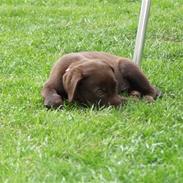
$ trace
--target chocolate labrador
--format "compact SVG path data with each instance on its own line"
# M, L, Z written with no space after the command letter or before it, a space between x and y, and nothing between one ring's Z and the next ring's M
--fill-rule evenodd
M160 94L159 90L158 90L150 84L148 80L138 67L128 59L102 52L81 52L75 53L68 54L62 57L53 67L48 80L45 84L42 90L42 95L44 98L44 105L48 108L55 108L63 106L63 99L68 99L69 102L76 101L82 104L91 105L107 106L109 105L118 106L125 102L126 98L119 95L122 92L126 92L133 96L140 97L145 97L147 100L152 101L157 98Z

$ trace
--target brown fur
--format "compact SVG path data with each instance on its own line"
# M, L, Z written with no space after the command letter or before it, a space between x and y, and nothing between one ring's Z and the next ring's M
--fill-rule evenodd
M140 97L151 98L151 102L161 93L157 90L150 84L148 80L138 67L126 58L119 57L117 56L102 52L81 52L79 53L74 53L68 54L62 57L53 67L48 80L45 84L42 90L42 95L44 98L44 105L49 108L55 108L59 107L63 105L63 100L67 97L69 102L76 101L83 104L108 105L118 106L124 102L125 98L119 96L120 93L125 91L134 96Z

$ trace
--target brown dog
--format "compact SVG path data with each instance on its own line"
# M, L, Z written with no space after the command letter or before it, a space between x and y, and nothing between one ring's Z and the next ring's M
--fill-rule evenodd
M68 98L68 102L77 101L83 104L91 104L103 106L111 105L116 106L124 103L125 99L117 94L125 91L132 95L139 97L143 96L147 99L151 101L161 94L157 89L152 86L144 75L136 65L126 58L119 57L117 56L102 52L81 52L79 53L74 53L68 54L64 56L56 63L52 69L50 76L48 80L45 84L42 90L42 95L44 98L44 105L48 108L55 108L59 107L63 105L63 99Z

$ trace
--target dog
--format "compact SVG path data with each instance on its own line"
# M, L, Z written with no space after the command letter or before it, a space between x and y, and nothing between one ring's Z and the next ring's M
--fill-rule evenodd
M72 53L64 55L60 60L56 62L51 71L49 78L46 83L45 83L41 93L44 99L44 103L45 107L50 108L57 108L63 106L63 100L67 98L69 102L75 101L81 104L87 105L106 106L112 105L113 106L119 106L125 103L126 98L119 95L123 92L129 93L128 94L139 98L142 97L146 98L147 100L151 102L161 95L161 93L158 89L151 85L148 80L139 68L129 59L103 52L79 52L77 53Z

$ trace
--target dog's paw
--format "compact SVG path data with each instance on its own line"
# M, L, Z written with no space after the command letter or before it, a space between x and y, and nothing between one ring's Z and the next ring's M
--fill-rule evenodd
M61 108L63 107L63 102L60 96L56 94L54 94L46 98L44 102L44 106L49 109L53 109L52 108L54 109Z
M146 95L143 97L145 100L146 101L149 103L153 103L155 101L153 97L149 95Z
M131 91L129 95L138 99L141 97L141 93L135 90L134 90L132 91Z

